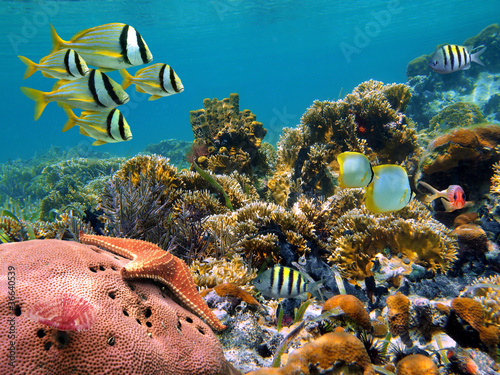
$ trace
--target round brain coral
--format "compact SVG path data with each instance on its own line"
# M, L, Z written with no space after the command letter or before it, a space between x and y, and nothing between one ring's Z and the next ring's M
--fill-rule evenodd
M371 328L371 323L369 315L366 311L363 304L359 299L352 295L338 295L332 297L325 302L322 312L329 311L338 307L343 311L346 316L347 316L364 329L369 331Z
M441 375L436 365L429 357L419 354L412 354L402 359L398 364L396 370L396 375Z
M343 332L330 332L296 350L290 354L286 365L280 369L265 368L248 373L247 375L268 375L272 374L281 375L299 375L345 373L353 373L367 375L375 375L376 373L364 346L362 342L353 335Z
M203 321L174 302L155 285L147 281L124 281L119 271L129 260L95 247L68 241L52 240L35 240L0 245L0 264L4 265L0 272L0 321L3 327L9 327L8 322L13 321L15 336L15 356L10 358L7 350L0 350L0 374L96 374L101 373L124 374L231 374L230 367L225 360L220 344L211 330ZM63 300L69 301L70 310L76 307L93 312L93 322L86 331L79 332L74 330L64 331L31 319L37 312L44 317L48 316L40 306L49 306L51 301L60 307ZM15 280L13 305L8 303L8 276ZM9 341L7 328L0 331L0 340L5 343ZM76 322L80 322L81 314L77 314ZM63 298L60 293L69 293Z

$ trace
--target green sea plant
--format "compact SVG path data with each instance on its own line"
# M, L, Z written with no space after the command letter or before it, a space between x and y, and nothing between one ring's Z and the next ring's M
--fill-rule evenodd
M211 176L205 171L199 167L195 161L193 159L193 164L197 172L209 183L222 194L225 200L226 205L231 211L234 210L230 200L228 196L220 184Z

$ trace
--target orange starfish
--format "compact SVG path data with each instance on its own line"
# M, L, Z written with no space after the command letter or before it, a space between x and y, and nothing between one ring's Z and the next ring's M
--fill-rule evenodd
M91 235L87 235L80 232L79 237L80 241L85 244L99 246L107 250L132 260L120 270L122 275L125 279L140 278L148 278L153 279L167 286L180 301L186 307L194 313L204 319L214 330L221 331L226 328L213 313L199 294L194 283L192 276L185 262L175 256L152 243L140 240Z

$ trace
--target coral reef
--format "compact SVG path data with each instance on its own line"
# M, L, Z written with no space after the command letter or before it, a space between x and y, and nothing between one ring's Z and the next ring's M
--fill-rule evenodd
M190 151L192 146L192 142L179 140L175 139L168 139L155 144L150 144L144 149L144 153L149 154L154 154L168 158L172 164L176 166L180 170L184 168L188 169L190 166L189 162L186 160L186 156Z
M370 331L371 327L371 323L370 318L364 307L364 306L360 300L354 296L345 294L346 295L339 295L332 297L325 302L322 312L329 311L334 309L339 308L348 319L348 321L354 323L354 327L360 327L365 330Z
M383 163L400 163L411 172L415 170L420 150L417 145L416 132L410 119L405 116L404 112L411 96L408 86L401 84L389 84L385 85L381 82L371 80L361 84L343 99L335 102L327 101L315 101L302 117L300 125L294 129L285 129L279 141L275 172L268 185L275 202L287 206L295 201L289 201L290 191L331 195L336 184L336 180L328 167L339 170L335 160L337 154L346 151L355 151L363 153L371 160Z
M500 154L497 146L500 141L500 126L492 124L485 124L470 128L458 128L435 138L429 145L427 154L421 159L421 173L418 178L438 189L443 189L452 184L459 184L467 194L467 199L475 201L482 199L483 194L487 193L493 173L493 164L500 160Z
M204 108L190 112L190 120L195 139L193 144L192 157L202 168L210 170L215 173L229 174L235 171L249 175L264 175L269 169L265 152L259 151L267 131L261 122L256 121L256 115L247 109L239 111L239 95L233 92L229 97L220 101L215 98L211 100L207 98L203 102Z
M376 254L388 252L400 256L392 258L393 264L391 268L403 268L407 276L411 271L410 264L415 264L434 271L440 270L446 272L456 258L457 244L449 229L432 218L427 209L419 201L412 200L406 207L395 213L380 215L373 215L364 208L351 208L345 207L342 215L337 218L331 232L331 238L328 248L331 254L328 260L339 266L344 277L353 280L361 280L373 274L371 270ZM357 195L357 199L361 199L359 189L350 189L348 194Z
M428 357L421 354L414 354L407 356L398 362L396 370L396 375L440 375L440 371L434 362Z
M369 357L362 342L354 336L343 332L335 332L333 333L328 333L296 350L288 356L288 360L284 367L279 369L273 368L266 368L250 372L246 375L268 375L275 374L288 375L305 374L303 375L326 373L334 371L338 372L345 371L358 371L364 375L375 375L376 373L372 365Z
M37 240L0 245L0 263L10 265L16 274L15 303L8 303L7 293L2 294L1 315L5 325L8 318L15 315L16 327L16 344L15 373L21 374L46 373L91 373L111 372L116 374L161 372L167 374L231 374L217 339L208 326L196 316L186 311L161 292L158 286L146 281L124 281L119 271L129 260L101 250L97 252L95 247L60 240ZM61 331L29 319L26 312L38 303L41 298L55 298L62 290L83 298L91 304L95 311L95 320L90 328L83 332ZM8 350L0 353L0 373L12 373L13 369L9 367ZM2 271L3 287L7 288L7 266ZM7 340L8 331L4 330L0 335L3 340ZM55 281L47 284L47 280Z
M481 46L487 47L480 59L485 63L485 67L473 63L471 69L458 71L451 74L439 74L433 71L426 65L432 53L418 57L409 63L407 68L408 84L411 88L412 96L406 113L417 123L419 129L426 129L431 119L447 106L457 103L470 103L476 105L486 117L486 121L493 122L500 120L500 113L498 105L500 98L498 91L498 81L500 70L500 36L498 23L487 27L476 36L465 40L461 45L470 46L473 51Z
M485 324L493 324L500 327L500 276L498 275L487 277L480 277L473 281L470 294L473 299L479 302L484 309L485 313Z
M410 316L410 300L404 295L399 292L395 294L388 297L387 296L388 316L389 327L391 334L396 335L403 335L407 333L409 324Z

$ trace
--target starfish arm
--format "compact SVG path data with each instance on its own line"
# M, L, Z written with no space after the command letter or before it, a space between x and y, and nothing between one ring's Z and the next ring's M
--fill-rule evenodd
M127 279L142 278L149 278L157 281L168 287L176 298L186 307L191 311L203 319L215 330L222 331L227 327L221 323L199 294L194 283L192 276L185 262L179 258L151 243L139 240L90 235L86 235L80 232L79 238L82 243L98 246L104 249L132 260L121 270L122 277Z

